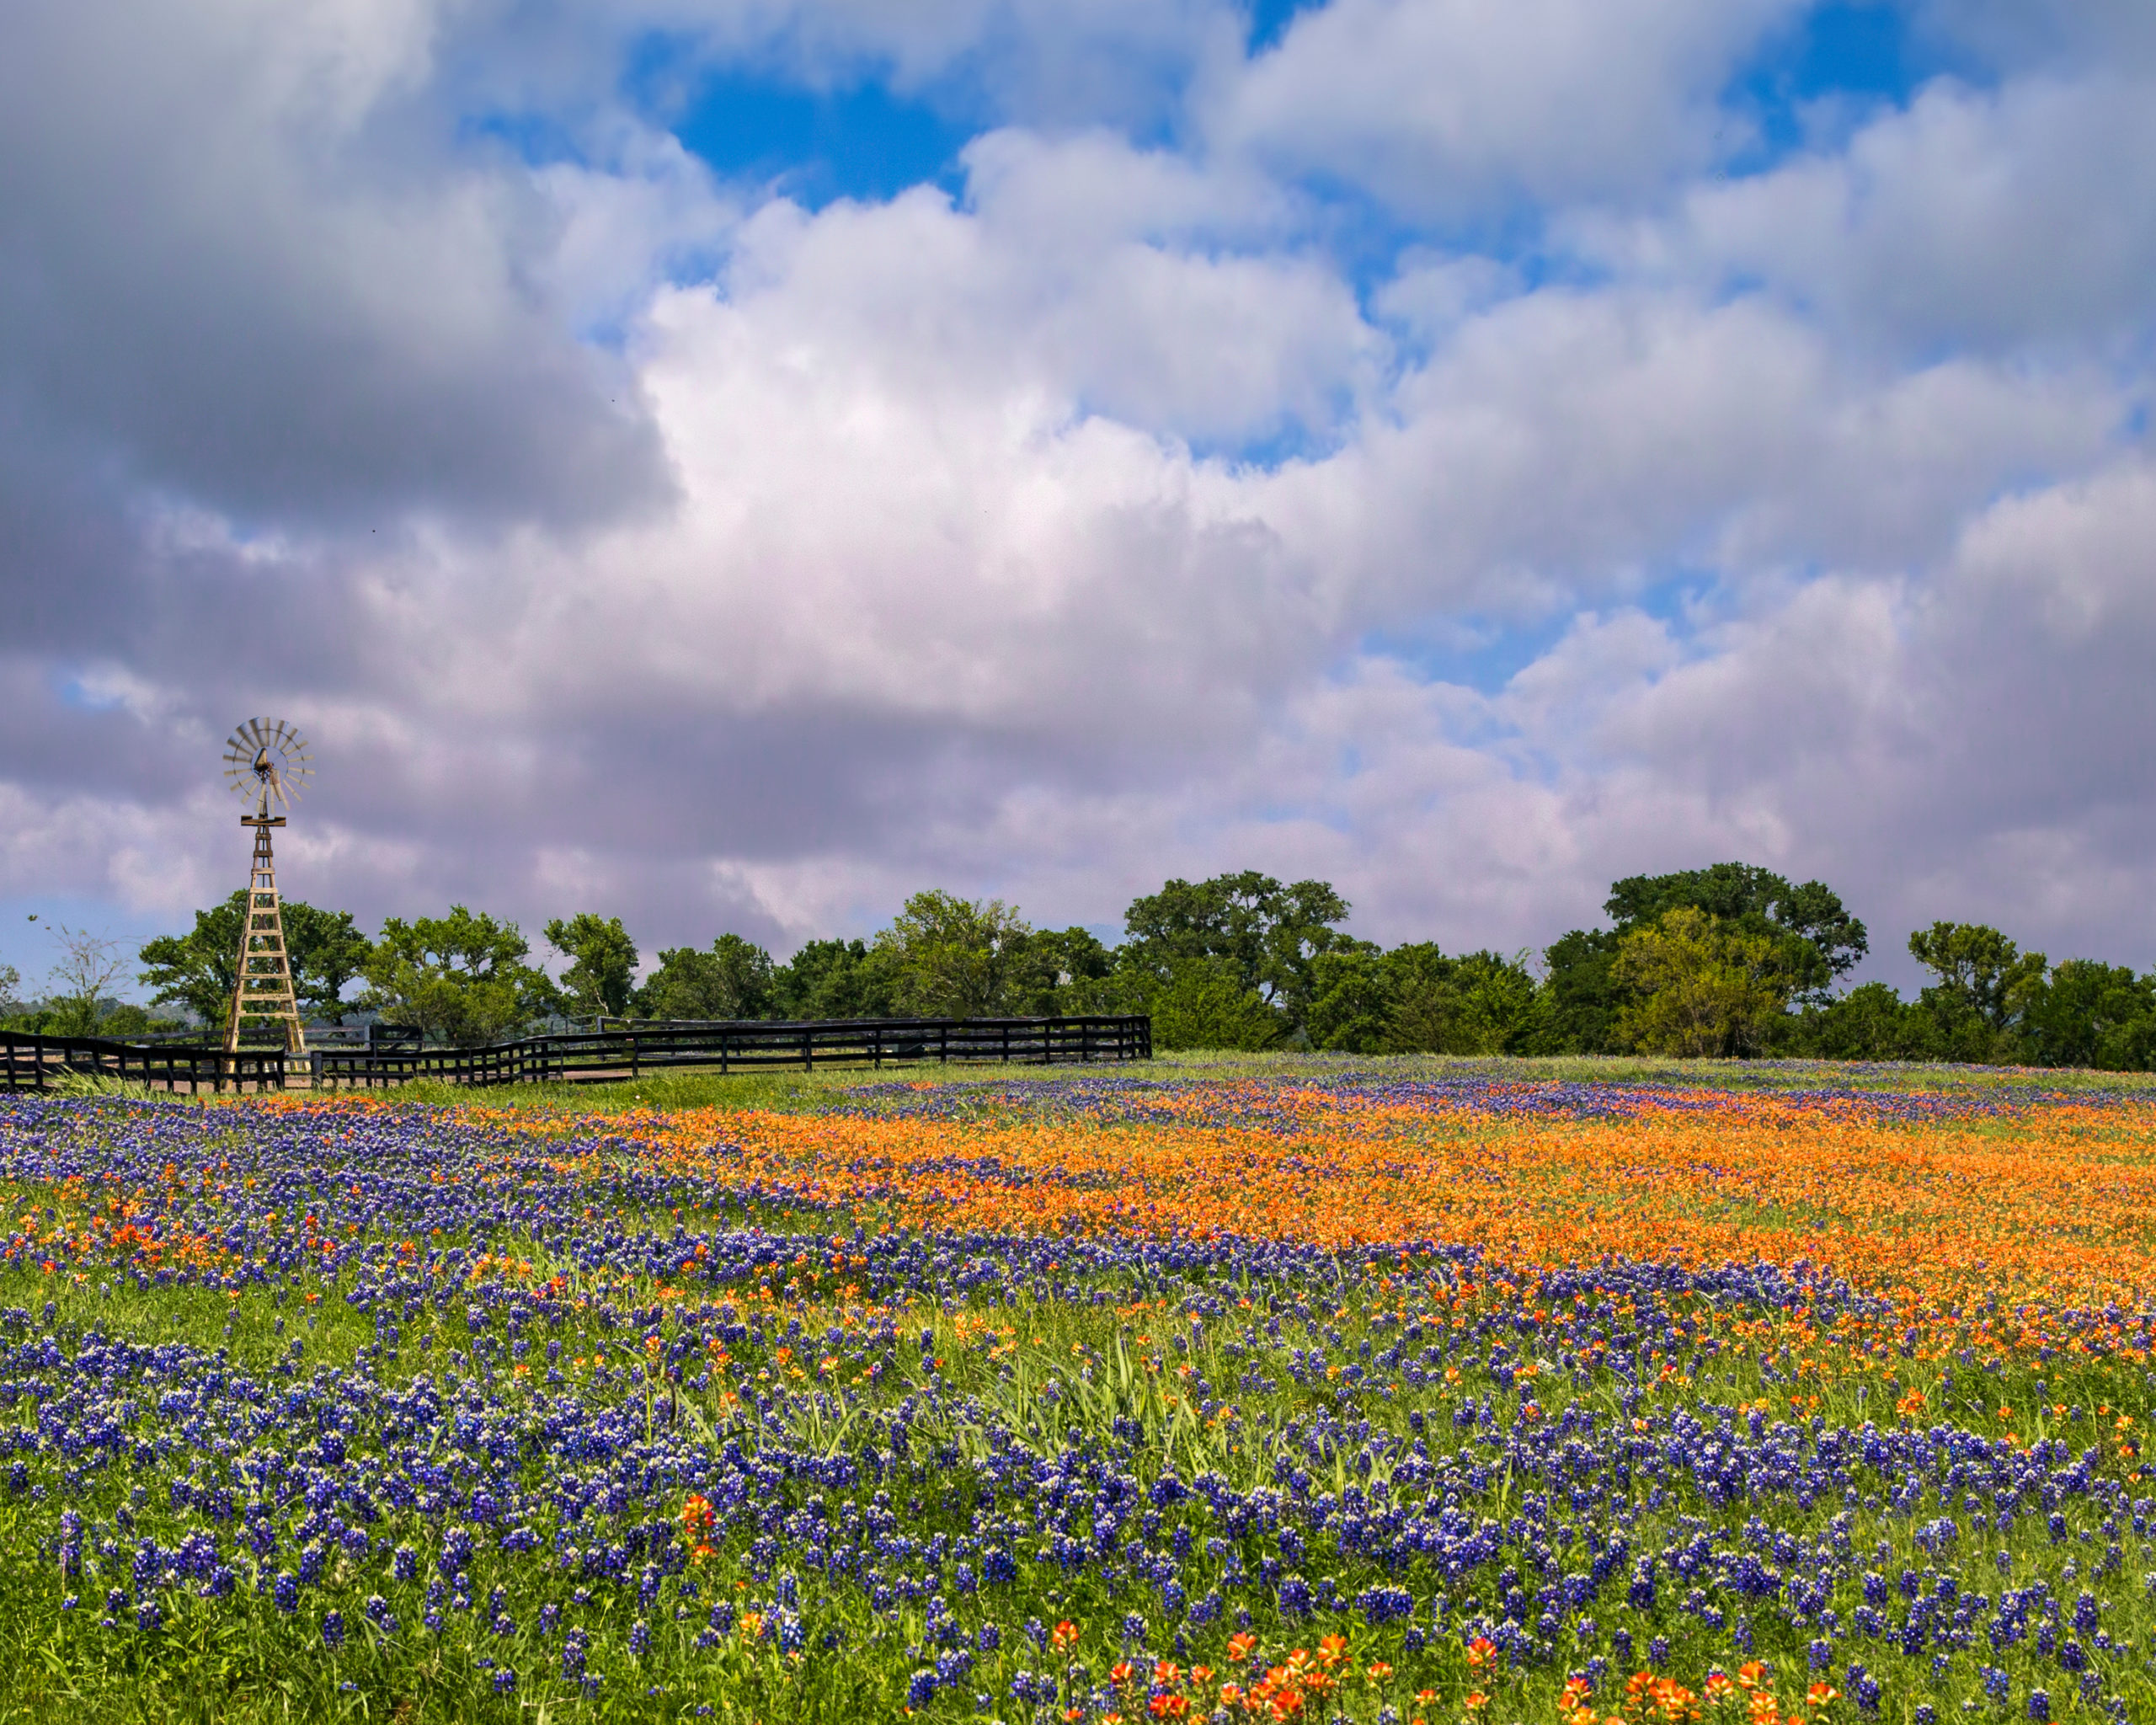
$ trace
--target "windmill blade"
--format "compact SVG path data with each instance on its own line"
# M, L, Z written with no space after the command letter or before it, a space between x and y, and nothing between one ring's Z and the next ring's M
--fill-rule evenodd
M310 745L295 723L259 714L240 722L227 741L223 757L227 777L234 793L259 792L264 802L288 807L303 793L313 772Z

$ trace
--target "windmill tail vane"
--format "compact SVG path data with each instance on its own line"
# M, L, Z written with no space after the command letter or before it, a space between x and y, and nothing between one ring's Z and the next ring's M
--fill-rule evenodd
M237 1051L243 1020L269 1020L283 1028L288 1051L305 1051L305 1038L283 927L272 843L272 830L286 824L287 811L302 792L313 771L307 744L296 728L282 720L256 717L237 726L224 749L225 774L232 791L243 798L253 793L255 810L239 818L254 831L253 855L237 955L237 980L224 1039L227 1052Z

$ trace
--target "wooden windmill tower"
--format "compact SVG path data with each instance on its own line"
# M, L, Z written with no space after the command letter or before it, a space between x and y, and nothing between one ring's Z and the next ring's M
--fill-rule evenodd
M307 745L296 729L283 721L257 718L242 724L229 740L225 755L227 777L235 793L255 793L255 812L241 816L241 824L255 830L250 881L237 956L237 981L223 1045L228 1053L237 1049L243 1020L265 1020L282 1024L288 1051L303 1051L305 1042L283 927L272 846L271 830L286 825L284 813L272 814L272 804L288 809L312 772Z

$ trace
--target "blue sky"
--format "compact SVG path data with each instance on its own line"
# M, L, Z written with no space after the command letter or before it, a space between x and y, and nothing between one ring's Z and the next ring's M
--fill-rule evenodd
M2137 6L1726 0L1326 0L1326 4L605 0L504 14L446 4L179 22L125 0L37 13L0 77L0 575L12 628L0 642L0 962L43 973L32 910L136 942L232 891L243 863L215 774L217 744L238 717L282 713L317 739L323 776L285 851L291 893L376 921L469 902L531 926L578 908L622 915L648 952L734 930L773 945L872 929L921 885L1001 895L1043 922L1105 927L1161 879L1249 867L1337 882L1369 936L1516 950L1593 920L1613 878L1735 857L1829 880L1875 928L1875 974L1913 982L1903 934L1940 916L1991 921L2042 949L2156 964L2156 786L2139 745L2156 625L2156 488L2145 406L2156 380L2156 31Z

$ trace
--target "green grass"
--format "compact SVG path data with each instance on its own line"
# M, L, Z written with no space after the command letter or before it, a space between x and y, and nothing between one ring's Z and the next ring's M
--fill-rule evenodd
M1505 1056L1355 1055L1294 1051L1164 1051L1148 1061L1092 1067L919 1064L724 1075L697 1070L660 1071L632 1081L592 1085L542 1084L467 1087L427 1081L366 1094L435 1103L473 1103L575 1113L700 1108L811 1113L841 1093L867 1085L900 1083L995 1086L1015 1081L1091 1076L1166 1082L1335 1079L1349 1073L1402 1080L1486 1080L1523 1083L1559 1081L1693 1086L1771 1092L1822 1088L1955 1092L1999 1089L2061 1094L2156 1092L2156 1074L1915 1064L1852 1066L1828 1062L1681 1059L1631 1055Z
M1476 1725L1552 1725L1565 1672L1607 1662L1601 1711L1625 1708L1620 1682L1666 1637L1657 1668L1693 1685L1757 1653L1786 1701L1801 1694L1816 1632L1717 1590L1726 1619L1752 1612L1752 1648L1680 1605L1689 1581L1666 1565L1653 1606L1628 1604L1624 1566L1554 1633L1550 1662L1470 1670L1458 1623L1495 1605L1518 1551L1454 1576L1420 1558L1393 1572L1297 1503L1379 1488L1435 1514L1423 1466L1454 1470L1461 1514L1545 1541L1550 1585L1592 1565L1588 1537L1621 1532L1631 1554L1677 1548L1696 1532L1727 1552L1758 1550L1758 1524L1807 1543L1790 1579L1834 1548L1835 1678L1860 1659L1884 1685L1879 1717L2020 1721L2041 1686L2059 1719L2154 1718L2155 1543L2127 1505L2156 1491L2118 1442L2156 1417L2156 1377L2123 1357L1964 1354L1935 1336L1915 1358L1883 1322L1808 1372L1790 1311L1722 1292L1678 1292L1646 1316L1612 1311L1561 1331L1534 1313L1566 1306L1544 1289L1493 1284L1455 1307L1442 1284L1337 1258L1274 1275L1233 1254L1177 1271L1129 1258L958 1287L922 1273L865 1296L792 1300L748 1252L719 1278L631 1274L628 1247L591 1268L580 1208L535 1194L539 1220L430 1242L531 1260L511 1284L430 1258L393 1298L356 1268L308 1258L236 1288L142 1279L91 1259L48 1273L29 1254L0 1266L0 1430L24 1479L0 1493L0 1722L723 1719L739 1725L905 1718L908 1682L927 1662L926 1603L819 1573L819 1538L791 1531L762 1559L756 1512L882 1513L915 1550L889 1562L886 1584L928 1572L923 1547L1043 1503L1040 1471L1105 1462L1139 1487L1212 1474L1238 1494L1278 1487L1299 1557L1267 1528L1231 1528L1189 1495L1128 1515L1124 1535L1161 1554L1188 1533L1188 1599L1222 1584L1227 1612L1198 1623L1131 1573L1066 1574L1045 1553L1041 1529L1011 1537L1014 1578L967 1594L947 1552L931 1567L969 1637L992 1623L1003 1638L921 1717L1060 1725L1071 1685L1049 1706L1012 1698L1021 1671L1068 1673L1025 1640L1025 1623L1074 1622L1085 1691L1105 1683L1136 1611L1150 1653L1222 1668L1241 1610L1269 1662L1339 1632L1356 1667L1393 1666L1382 1685L1356 1679L1301 1717L1454 1725L1471 1689L1492 1697ZM2064 1492L2056 1535L2033 1498L2002 1529L1943 1481L1865 1465L1832 1495L1706 1492L1693 1473L1656 1474L1654 1456L1726 1442L1756 1473L1817 1426L1908 1434L1944 1423L1978 1446L2063 1439L2119 1498ZM0 1114L8 1226L62 1199L47 1171L51 1140L103 1147L152 1185L169 1161L185 1191L223 1181L235 1215L266 1204L238 1184L251 1174L330 1199L375 1178L376 1151L326 1138L286 1143L287 1124L241 1106L191 1151L139 1143L168 1111L92 1096L52 1110L32 1140ZM232 1482L272 1455L290 1466L334 1429L347 1458L321 1470L374 1493L366 1557L332 1551L296 1613L278 1610L228 1520L174 1498L174 1481ZM457 1514L392 1502L385 1482L485 1453L472 1427L402 1418L384 1399L424 1376L446 1385L453 1356L475 1409L499 1415L541 1548L507 1553L483 1537L468 1563L472 1605L426 1629L424 1585ZM1992 1599L2041 1583L2064 1612L2087 1590L2131 1653L2105 1657L2094 1700L2030 1639L1953 1650L1946 1669L1851 1628L1870 1571L1896 1599L1903 1571ZM791 1474L766 1484L702 1565L661 1577L650 1599L611 1582L577 1605L555 1549L678 1519L702 1467L727 1448L858 1461L852 1482ZM1386 1072L1808 1087L1828 1081L1965 1087L2063 1076L1574 1061L1374 1060L1282 1055L1166 1057L1136 1072L1174 1080ZM630 1086L397 1092L405 1098L590 1113L695 1107L814 1111L858 1085L904 1079L994 1086L1025 1071L657 1075ZM1422 1643L1345 1603L1296 1616L1267 1591L1223 1586L1230 1558L1251 1573L1273 1561L1353 1595L1389 1580L1452 1613ZM141 1628L128 1567L136 1543L209 1530L234 1562L228 1596L163 1586L157 1626ZM696 1644L712 1598L766 1602L786 1573L800 1583L805 1653ZM608 1372L568 1368L568 1388L622 1420L606 1455L553 1455L538 1368L551 1344ZM689 1232L755 1223L826 1253L842 1218L794 1216L714 1190ZM593 1470L619 1471L625 1505L586 1522L547 1519L552 1489ZM1633 1391L1588 1337L1651 1333L1678 1377ZM197 1350L175 1377L77 1370L88 1350L119 1343ZM264 1493L280 1543L261 1579L297 1564L309 1500ZM728 1306L765 1319L711 1384L695 1381ZM548 1604L586 1631L596 1696L562 1677L563 1629L541 1625ZM1576 1472L1529 1473L1518 1445L1569 1429L1582 1447ZM600 1207L631 1236L671 1237L672 1218L630 1194ZM63 1509L89 1525L83 1574L63 1579L56 1560ZM1407 1340L1445 1359L1412 1385L1399 1364L1351 1378ZM834 1383L794 1381L852 1306ZM93 1466L61 1439L110 1419L121 1447ZM648 1334L686 1351L672 1380L638 1376ZM392 1239L413 1225L392 1188L369 1237ZM215 1380L261 1386L201 1413L189 1398ZM1235 1416L1205 1417L1190 1404L1184 1366ZM496 1637L477 1607L499 1586L514 1628ZM421 1145L447 1118L414 1113L393 1128ZM376 1634L361 1602L380 1594L400 1627ZM1919 1542L1940 1515L1958 1520L1951 1547ZM559 1275L563 1295L538 1305L515 1294ZM387 1552L409 1544L419 1575L397 1580ZM2007 1672L2009 1703L1986 1696L1984 1665ZM131 1597L105 1629L103 1591L117 1583ZM518 1672L515 1691L498 1696L486 1659ZM328 1609L346 1621L341 1648L323 1642ZM1859 1717L1846 1698L1819 1713L1831 1725Z

